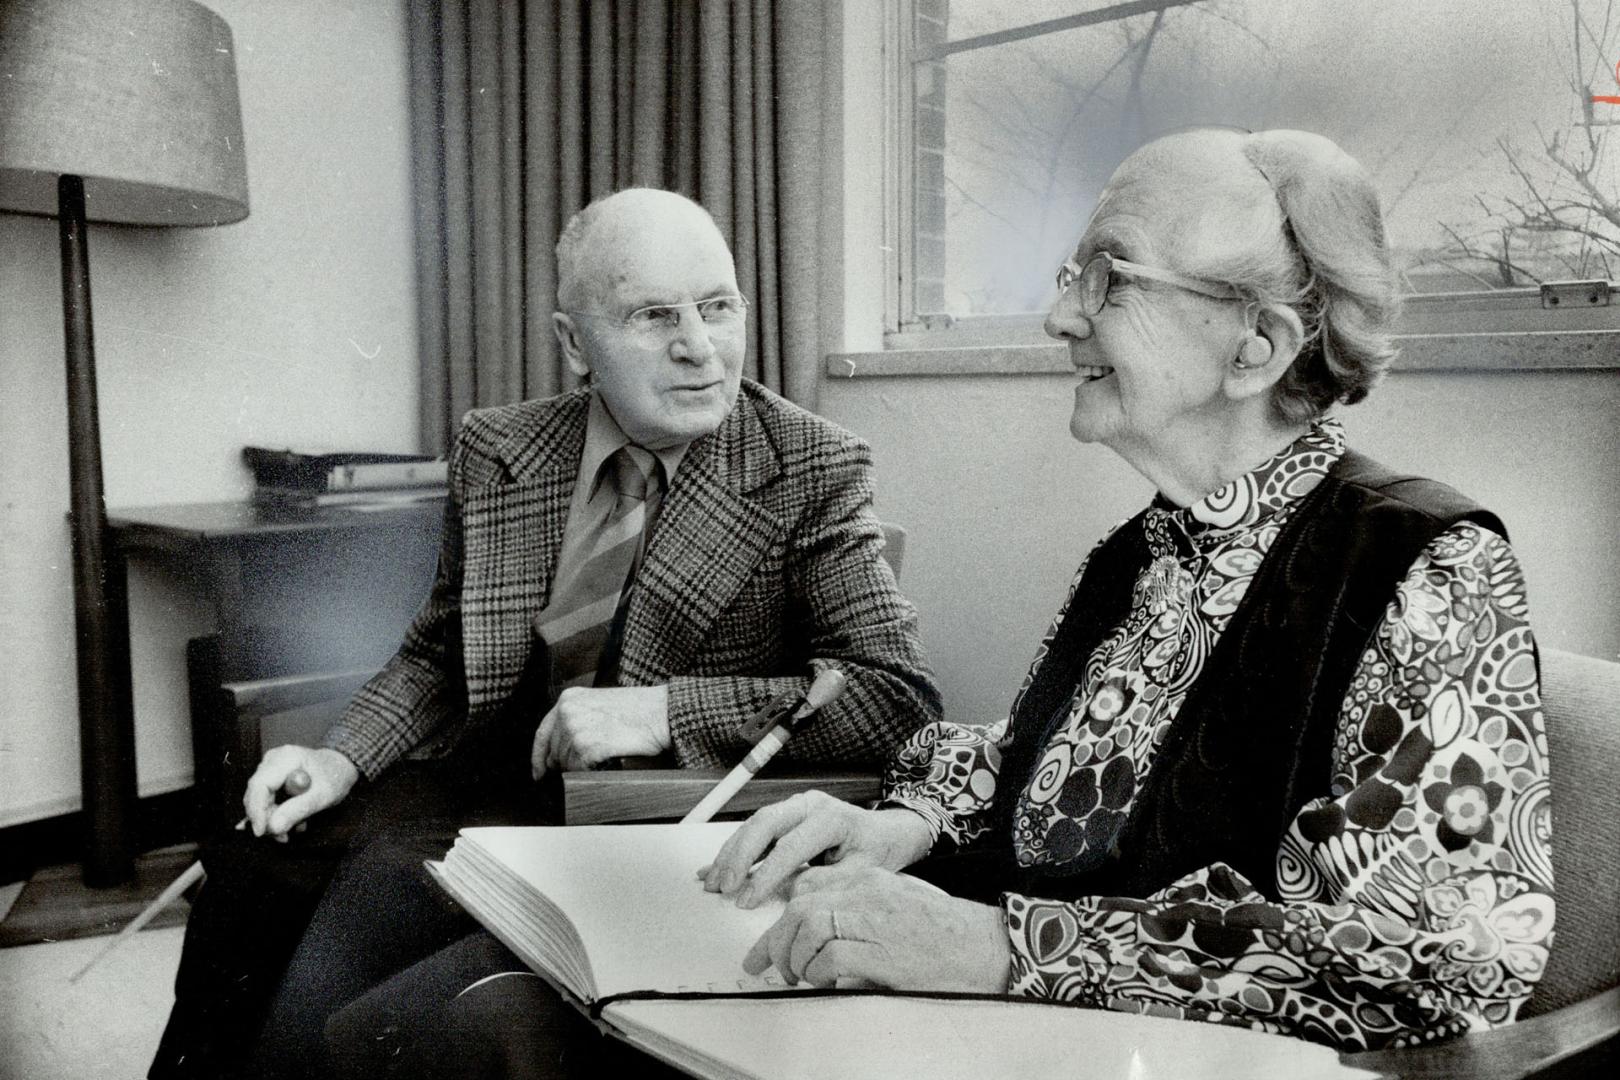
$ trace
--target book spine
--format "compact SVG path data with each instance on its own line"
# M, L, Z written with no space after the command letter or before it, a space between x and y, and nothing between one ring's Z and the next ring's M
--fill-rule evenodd
M332 468L327 477L326 489L335 492L393 488L445 486L448 477L447 462L442 459L417 462L384 462L336 465Z

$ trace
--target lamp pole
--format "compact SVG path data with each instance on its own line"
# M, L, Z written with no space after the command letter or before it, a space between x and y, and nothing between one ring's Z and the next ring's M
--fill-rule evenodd
M85 849L83 880L92 887L116 884L132 877L136 772L129 649L127 640L109 632L112 625L122 625L127 605L127 578L121 561L106 558L107 530L95 371L84 184L80 176L61 175L58 190L69 443L70 525L72 542Z

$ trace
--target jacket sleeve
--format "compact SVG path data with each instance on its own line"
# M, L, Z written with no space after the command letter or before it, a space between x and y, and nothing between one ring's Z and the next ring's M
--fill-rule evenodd
M887 767L884 784L884 805L910 809L927 820L936 843L943 839L962 847L983 838L990 828L991 812L997 791L1002 749L1012 735L1012 714L1038 672L1080 586L1085 571L1095 553L1120 526L1116 525L1092 550L1072 578L1065 600L1041 641L1007 718L989 725L942 721L925 724L911 735Z
M1270 902L1223 864L1201 869L1146 900L1090 897L1071 903L1005 894L1016 994L1249 1025L1355 1049L1403 1045L1511 1022L1545 969L1553 926L1547 755L1533 645L1520 566L1503 538L1465 522L1435 539L1409 570L1364 653L1341 708L1332 791L1305 804L1282 840L1277 860L1280 902Z
M942 701L921 647L915 610L899 591L895 577L882 556L883 535L872 509L871 455L863 441L847 435L803 468L814 487L810 501L788 535L783 576L788 593L783 633L802 641L803 672L773 677L678 675L669 682L669 722L676 758L682 766L725 766L735 764L747 746L735 733L738 723L783 690L807 688L814 675L828 665L841 669L849 681L845 693L789 741L781 756L788 760L880 764L918 725L939 719Z
M465 422L449 462L449 487L436 572L430 593L408 629L403 643L384 668L359 691L339 719L326 732L322 743L348 756L366 778L371 780L442 727L466 716L466 689L462 665L461 592L463 549L460 505L471 452L468 429Z

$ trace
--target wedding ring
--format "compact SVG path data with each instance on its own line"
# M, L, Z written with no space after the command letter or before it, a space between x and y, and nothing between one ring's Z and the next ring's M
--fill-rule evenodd
M833 939L841 939L841 935L836 911L831 912L832 934Z

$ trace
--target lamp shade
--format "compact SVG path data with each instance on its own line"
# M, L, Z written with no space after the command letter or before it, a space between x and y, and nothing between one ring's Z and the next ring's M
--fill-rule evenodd
M224 19L194 0L0 0L0 209L55 217L58 211L58 176L70 175L84 178L86 218L96 221L155 226L217 225L241 220L248 215L247 177L232 35Z

